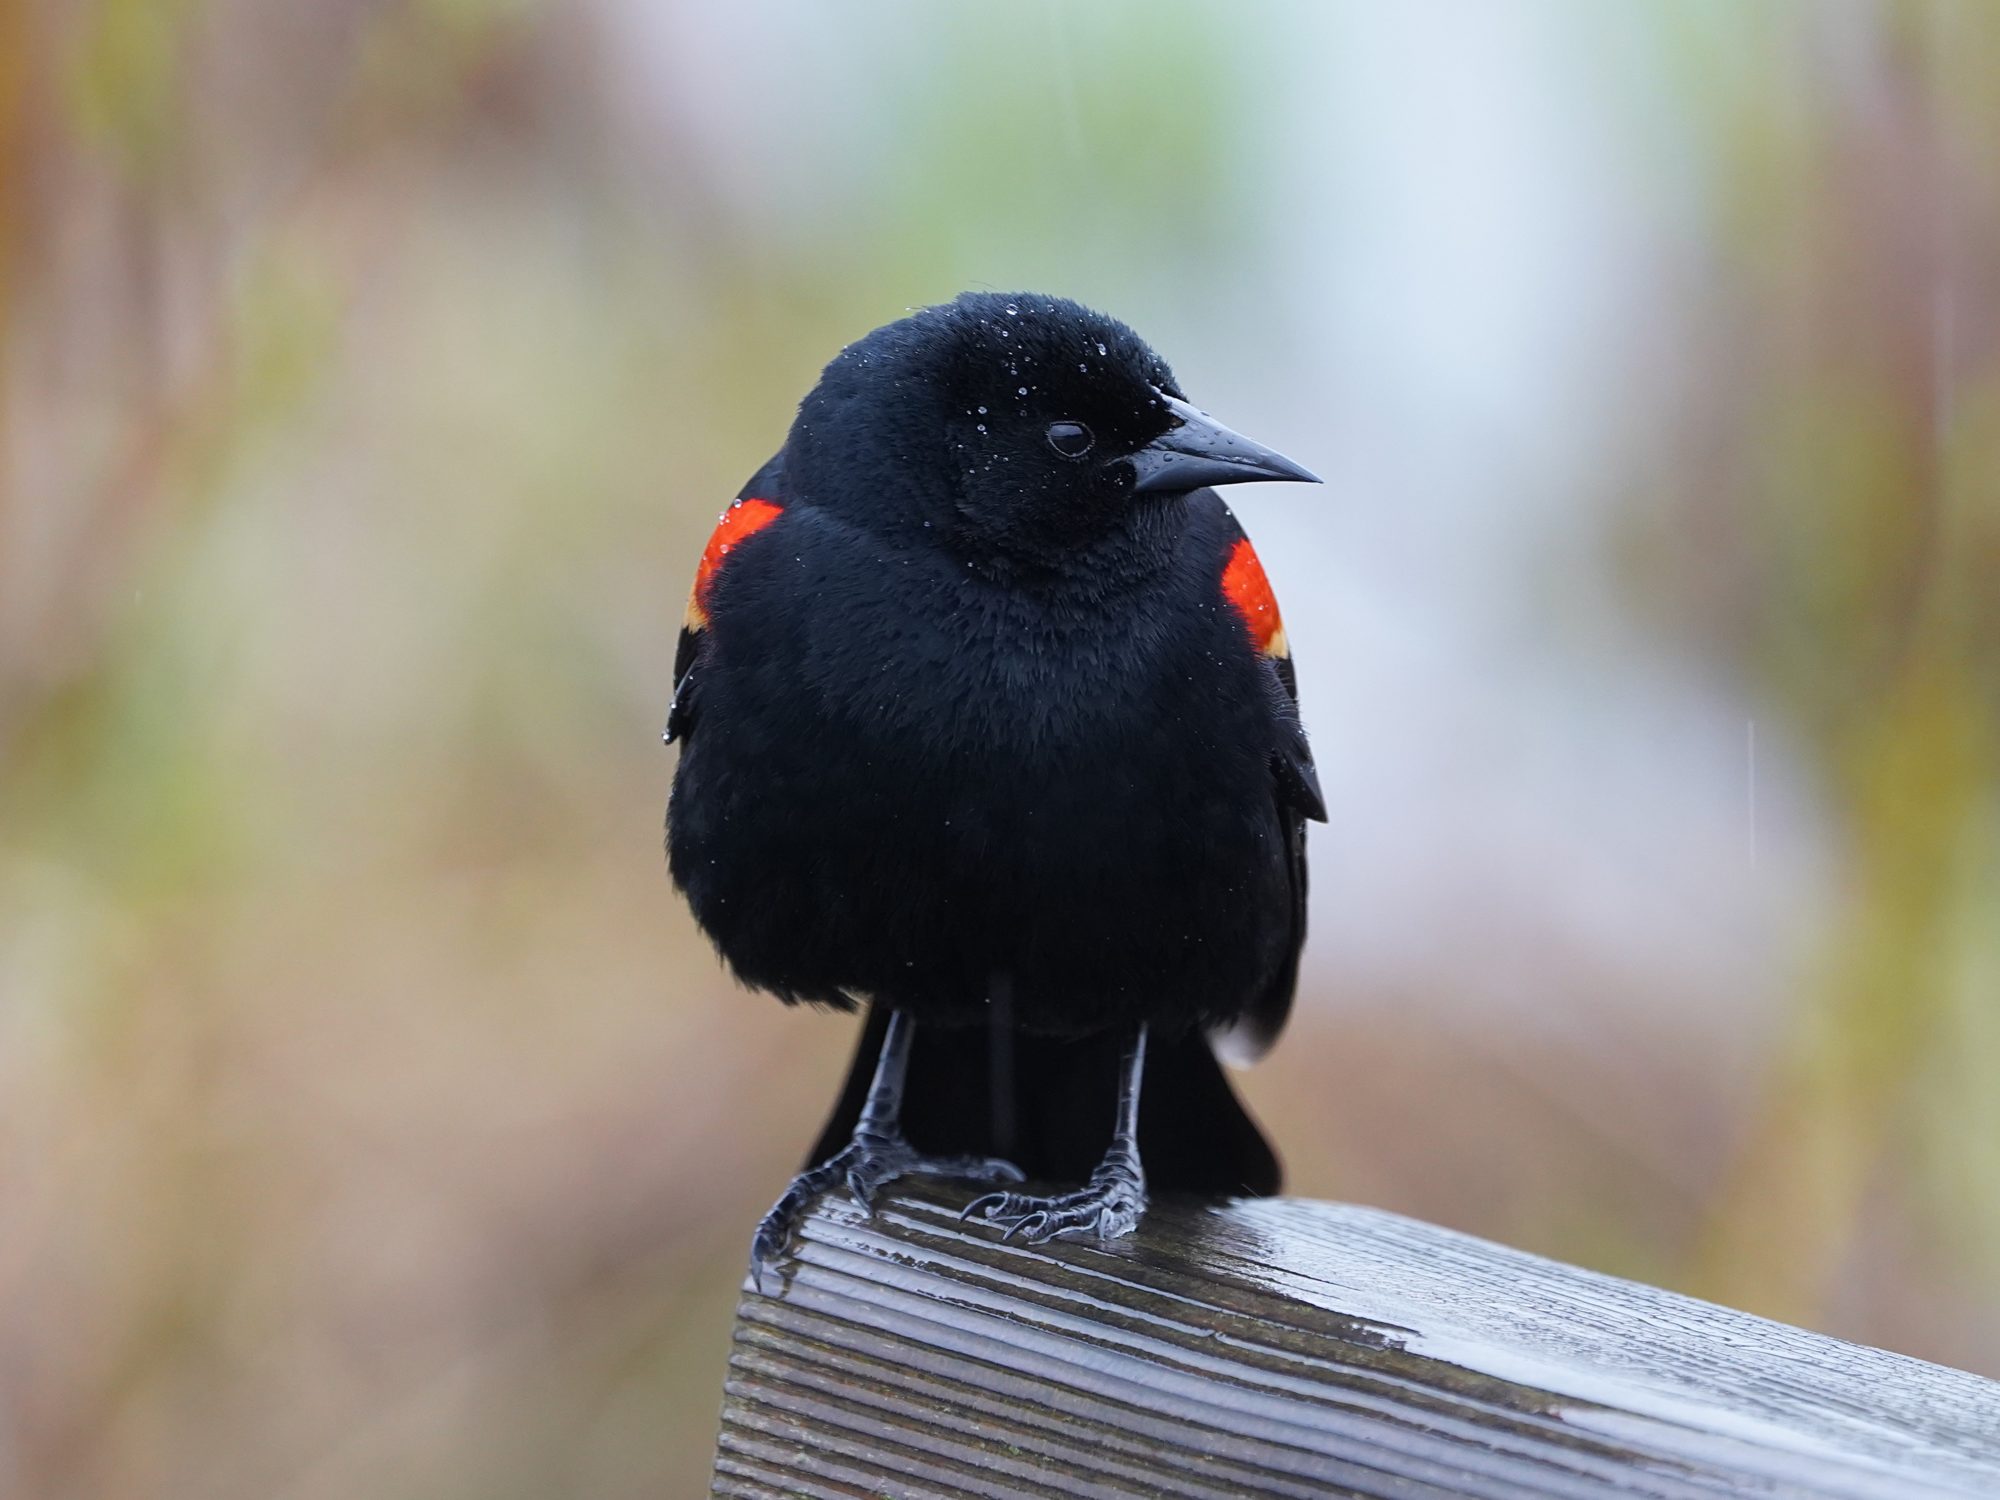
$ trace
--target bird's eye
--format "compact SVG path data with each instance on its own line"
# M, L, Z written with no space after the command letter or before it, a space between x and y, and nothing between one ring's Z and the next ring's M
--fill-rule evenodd
M1047 437L1051 447L1059 454L1067 458L1081 458L1093 447L1094 438L1089 428L1080 423L1069 421L1059 421L1051 424L1047 430Z

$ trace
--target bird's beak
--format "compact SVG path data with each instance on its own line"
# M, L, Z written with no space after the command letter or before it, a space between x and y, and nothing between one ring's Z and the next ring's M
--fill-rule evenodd
M1161 393L1161 400L1179 420L1175 427L1129 457L1136 474L1134 493L1181 493L1204 487L1261 480L1320 482L1314 474L1273 450L1240 435L1184 401Z

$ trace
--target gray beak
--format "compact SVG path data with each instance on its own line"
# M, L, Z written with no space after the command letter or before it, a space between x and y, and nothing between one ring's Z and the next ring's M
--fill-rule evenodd
M1161 393L1161 400L1179 420L1178 425L1129 457L1136 474L1134 493L1183 493L1204 487L1254 481L1320 482L1314 474L1280 454L1229 429L1186 402Z

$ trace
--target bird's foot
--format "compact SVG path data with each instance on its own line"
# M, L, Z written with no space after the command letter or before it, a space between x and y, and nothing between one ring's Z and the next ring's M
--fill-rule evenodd
M1037 1197L1005 1192L990 1193L969 1204L960 1216L965 1219L978 1219L1002 1229L1004 1240L1018 1237L1030 1245L1058 1239L1114 1239L1133 1232L1148 1203L1143 1175L1131 1164L1112 1160L1099 1167L1083 1189L1058 1196Z
M920 1175L984 1182L1020 1182L1023 1174L1013 1164L1002 1159L971 1156L928 1157L917 1152L900 1134L864 1129L838 1154L799 1174L760 1223L754 1237L750 1259L750 1276L757 1290L772 1294L783 1284L777 1268L801 1216L821 1194L842 1183L862 1209L872 1216L876 1194L883 1185L900 1178Z

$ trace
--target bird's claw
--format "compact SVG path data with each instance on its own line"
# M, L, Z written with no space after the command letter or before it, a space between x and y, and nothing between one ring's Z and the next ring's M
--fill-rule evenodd
M1017 1235L1023 1237L1025 1243L1038 1243L1036 1236L1048 1225L1050 1214L1046 1211L1037 1211L1015 1220L1003 1231L1002 1240L1013 1240Z
M973 1201L961 1212L961 1219L980 1220L1002 1229L1002 1239L1034 1245L1057 1239L1113 1239L1131 1233L1145 1209L1147 1201L1143 1179L1123 1168L1098 1170L1084 1189L1052 1197L1037 1197L1006 1192L989 1193Z
M871 1131L858 1134L840 1153L799 1174L759 1224L753 1240L750 1258L750 1279L758 1292L773 1296L782 1289L785 1279L778 1269L801 1215L821 1194L842 1182L858 1205L872 1217L877 1193L885 1184L903 1177L923 1175L965 1180L1019 1182L1023 1175L1017 1167L1002 1159L971 1156L925 1157L899 1135Z

